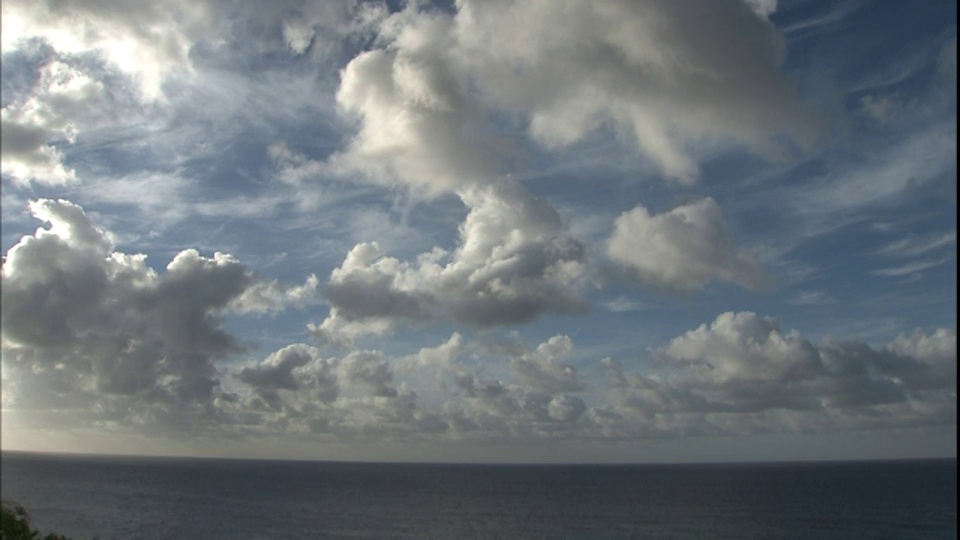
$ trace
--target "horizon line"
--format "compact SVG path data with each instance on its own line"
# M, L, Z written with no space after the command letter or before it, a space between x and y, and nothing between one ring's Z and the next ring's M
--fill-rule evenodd
M876 458L780 459L758 460L677 461L473 461L459 460L437 461L383 460L356 460L305 458L221 456L178 455L168 454L101 453L89 452L71 452L13 449L0 449L0 457L4 458L10 454L22 454L41 457L112 458L139 459L200 460L211 461L246 461L378 465L460 465L483 466L712 466L735 465L799 465L859 463L894 463L928 461L957 461L957 456L936 456L889 458L884 457Z

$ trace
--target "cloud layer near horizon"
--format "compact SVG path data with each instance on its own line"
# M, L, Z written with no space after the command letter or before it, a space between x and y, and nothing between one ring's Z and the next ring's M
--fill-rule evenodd
M145 256L114 251L108 234L91 223L80 207L66 201L39 200L30 206L36 218L49 224L10 249L3 266L4 407L33 411L53 425L67 422L76 427L109 426L176 433L210 430L223 434L309 432L347 437L387 435L458 439L482 436L553 437L671 437L679 435L843 430L955 423L956 334L948 329L902 335L879 350L857 341L812 343L795 332L783 332L775 319L748 312L725 313L653 351L654 370L646 374L630 371L609 357L592 361L607 372L607 380L588 383L574 367L561 361L575 349L571 337L557 334L532 349L523 344L480 353L484 340L467 341L457 333L444 343L408 356L392 357L384 351L357 349L332 357L307 344L292 344L248 365L217 365L226 355L243 351L242 342L222 329L222 317L231 312L275 309L284 304L303 305L316 283L286 288L256 277L230 254L217 253L210 259L191 249L181 251L160 275L144 265ZM397 314L417 312L375 287L381 276L361 284L372 291L371 302L395 306ZM340 272L369 268L370 259L354 252L330 280L337 284ZM484 375L482 365L506 368L507 380ZM488 356L479 366L463 361L470 351ZM436 387L414 388L413 381L434 380ZM375 307L382 318L395 314L386 308ZM591 385L599 385L588 399L582 397Z

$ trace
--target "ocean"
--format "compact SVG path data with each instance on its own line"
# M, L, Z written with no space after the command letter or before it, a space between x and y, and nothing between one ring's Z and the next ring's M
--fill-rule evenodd
M75 539L121 539L482 538L612 538L845 539L860 538L925 539L957 537L957 459L877 462L668 465L493 465L393 464L58 455L3 452L0 479L3 499L14 499L29 511L34 525L44 532L55 531Z

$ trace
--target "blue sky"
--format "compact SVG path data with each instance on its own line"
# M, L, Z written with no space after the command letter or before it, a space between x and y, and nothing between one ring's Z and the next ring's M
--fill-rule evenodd
M870 3L865 1L625 2L281 2L264 5L167 0L120 9L108 2L4 2L2 37L3 447L34 450L396 460L539 461L697 461L956 456L956 4L944 1Z

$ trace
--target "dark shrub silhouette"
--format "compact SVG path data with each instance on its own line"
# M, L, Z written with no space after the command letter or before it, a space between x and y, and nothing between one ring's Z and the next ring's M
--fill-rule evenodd
M2 501L2 508L0 508L0 540L71 540L64 536L56 533L50 533L41 537L41 533L31 527L27 511L20 505L12 501Z

